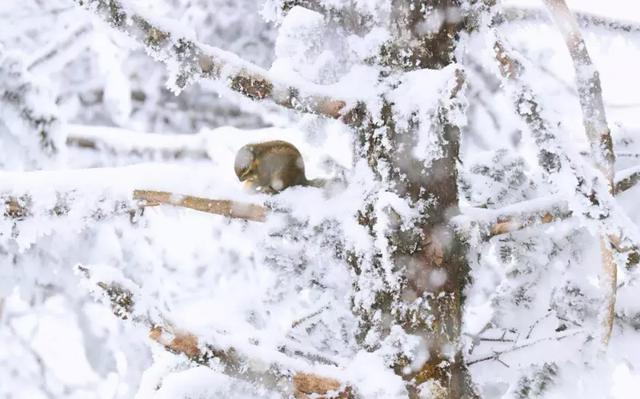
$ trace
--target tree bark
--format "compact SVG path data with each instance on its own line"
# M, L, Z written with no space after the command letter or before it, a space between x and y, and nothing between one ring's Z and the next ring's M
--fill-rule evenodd
M381 121L368 121L359 127L356 142L356 159L366 159L369 166L382 183L381 189L360 213L360 222L367 227L375 242L385 241L386 247L378 245L376 253L365 266L362 259L350 258L357 276L356 292L370 290L373 281L380 281L382 287L375 290L373 303L368 308L356 302L356 311L360 318L360 338L365 347L376 349L374 337L380 342L390 335L392 327L401 326L405 333L422 337L429 358L418 368L408 369L414 359L399 354L393 366L397 374L404 378L411 398L416 398L426 390L435 398L461 398L476 397L460 347L460 337L465 284L470 280L466 246L449 221L459 212L457 175L460 135L460 128L449 120L449 107L464 85L464 75L457 71L453 90L436 112L432 121L422 121L417 117L409 123L409 127L400 127L395 118L394 105L388 98L382 98ZM394 42L381 49L380 64L385 67L404 71L423 68L440 69L455 62L454 52L459 34L469 26L467 18L449 18L450 14L463 15L458 1L450 0L427 1L418 0L407 2L395 2L396 23L399 28ZM431 160L419 159L414 153L419 140L421 124L430 123L439 137L436 152L441 156ZM413 219L409 227L395 210L376 202L387 192L391 192L404 200L411 208L419 211L419 216ZM433 14L438 12L446 17L438 32L422 35L417 27ZM406 51L398 50L416 41L421 44ZM381 217L386 219L386 231L382 232L379 227ZM390 271L397 279L389 278Z

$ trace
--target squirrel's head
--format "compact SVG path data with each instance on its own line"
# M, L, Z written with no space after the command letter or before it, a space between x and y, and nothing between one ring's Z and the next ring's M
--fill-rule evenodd
M238 152L235 159L234 166L235 172L237 176L241 182L250 179L256 172L256 159L255 155L253 151L253 145L249 144L242 147Z

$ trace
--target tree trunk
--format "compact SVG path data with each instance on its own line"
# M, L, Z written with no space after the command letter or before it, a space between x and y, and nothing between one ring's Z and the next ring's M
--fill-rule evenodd
M476 397L462 355L459 342L464 288L469 278L469 269L466 257L467 249L450 225L449 220L458 213L457 161L459 153L460 128L450 121L446 107L440 108L429 123L437 130L439 158L427 161L415 158L414 152L419 138L421 121L416 118L405 128L399 128L394 118L394 104L382 97L383 105L381 121L364 123L359 128L356 150L357 158L365 158L370 168L383 183L383 187L360 213L360 222L367 227L375 242L385 241L386 248L377 247L375 256L368 259L350 258L357 274L356 294L376 287L373 303L365 306L355 300L355 307L360 319L360 339L364 346L372 350L389 335L393 326L401 326L405 333L421 337L430 356L421 366L416 367L408 356L399 353L393 366L397 374L405 378L410 397L417 397L420 391L428 389L435 398L463 398ZM439 31L424 35L419 27L434 13L439 12L442 16L463 15L458 1L450 0L398 0L395 7L396 39L382 49L378 62L392 73L396 70L441 69L455 61L453 56L459 33L470 26L468 18L446 18ZM384 192L394 192L421 214L412 220L409 229L396 211L388 207L382 211L387 225L384 233L379 229L381 204L376 204ZM459 86L463 85L463 77L459 76ZM434 9L430 12L420 12L430 7Z

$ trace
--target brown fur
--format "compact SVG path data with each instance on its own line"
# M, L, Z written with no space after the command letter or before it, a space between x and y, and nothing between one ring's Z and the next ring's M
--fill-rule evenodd
M304 162L302 156L296 147L285 141L278 140L259 143L248 144L242 147L237 153L234 166L235 172L239 179L252 190L273 194L292 186L300 185L305 186L314 184L308 180L305 175Z

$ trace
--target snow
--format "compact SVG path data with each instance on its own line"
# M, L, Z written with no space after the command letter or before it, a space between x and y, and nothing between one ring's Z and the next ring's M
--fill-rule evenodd
M534 21L498 27L527 69L523 78L537 96L561 148L571 161L551 177L538 166L538 149L528 128L514 113L512 100L497 73L491 48L494 34L483 29L473 37L464 37L457 62L440 70L418 69L407 71L377 65L380 46L396 39L393 2L387 0L319 1L339 16L331 18L299 6L285 12L282 1L238 1L128 0L122 4L171 34L171 43L147 56L141 44L67 1L9 0L0 13L0 199L18 199L31 213L25 217L0 217L0 398L282 398L293 388L243 380L240 372L229 373L220 361L201 366L149 339L149 325L161 324L171 335L184 330L197 336L201 349L208 345L240 355L245 369L260 373L279 368L289 378L301 371L348 383L361 398L407 398L404 376L418 371L430 359L427 335L406 333L389 314L378 311L370 317L384 328L371 328L363 338L359 313L376 305L376 292L403 287L402 273L423 274L424 265L419 257L397 260L389 240L393 224L408 232L424 210L392 190L377 175L395 167L386 163L374 169L354 149L356 141L370 138L336 120L284 110L266 101L254 102L230 92L225 80L241 69L270 78L280 99L294 90L346 100L348 109L359 101L370 111L371 123L382 124L382 103L393 104L393 117L400 134L418 133L412 155L426 164L442 156L436 110L446 108L448 120L461 128L461 149L458 166L460 214L450 220L467 239L471 282L466 286L460 349L483 398L633 398L640 389L638 266L626 266L626 253L618 254L618 286L613 336L605 354L596 349L603 294L600 234L622 235L624 247L640 241L638 186L614 197L605 196L590 162L570 57L554 26ZM584 31L586 44L602 79L604 102L617 153L616 180L638 173L640 120L636 72L640 66L639 34L612 33L601 29ZM232 166L246 166L252 157L237 151L246 144L277 139L289 141L301 151L308 179L328 178L327 187L292 187L275 196L245 191ZM134 206L133 190L169 191L174 202L189 195L267 207L265 223L223 217L168 205L149 207L132 215L120 209ZM220 83L193 76L194 85L177 89L176 80L194 61L171 58L171 47L184 37L225 63ZM490 237L481 229L505 215L526 215L554 208L574 213L573 217ZM570 8L640 23L639 7L628 1L567 1ZM126 321L113 316L107 294L96 284L116 283L135 294L136 303ZM438 292L455 276L433 267L420 283ZM27 114L44 119L55 151L43 144L40 125L28 124ZM417 30L435 31L445 18L436 11ZM452 238L436 225L428 238L446 247ZM458 71L463 71L467 82L457 98L449 98ZM432 382L419 387L420 397L434 397L440 388ZM504 5L540 8L542 1L507 0ZM391 369L400 355L410 360L398 375ZM365 204L372 204L369 225L361 221ZM391 140L378 125L379 138L389 147ZM599 194L598 203L582 194L591 190ZM405 301L415 300L416 292L407 288ZM362 19L340 21L357 12ZM439 348L450 356L459 348ZM593 74L592 66L578 72Z

